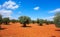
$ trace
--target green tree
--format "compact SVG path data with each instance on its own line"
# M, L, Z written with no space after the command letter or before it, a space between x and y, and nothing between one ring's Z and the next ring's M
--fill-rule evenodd
M60 27L60 12L56 12L54 19L54 24L55 22L56 27Z
M0 28L1 30L2 19L2 15L0 15Z
M54 24L54 22L49 20L44 20L44 23L48 24L46 25L53 24Z
M43 25L44 20L42 19L37 19L37 23L41 26Z
M7 17L8 18L3 18L3 23L7 25L10 23L10 19Z
M31 21L30 17L26 16L21 16L20 18L19 16L19 21L22 25L23 23L23 27L26 27L26 24L29 24Z
M54 24L54 21L46 21L50 24Z
M31 21L33 24L36 23L36 20L31 20Z
M46 23L47 26L49 23L49 21L48 20L44 20L43 23Z

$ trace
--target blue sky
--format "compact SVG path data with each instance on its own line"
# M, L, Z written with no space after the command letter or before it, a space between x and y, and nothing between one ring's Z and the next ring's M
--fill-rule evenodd
M32 18L30 19L38 19L36 18L45 19L52 20L52 18L53 18L55 13L59 11L60 11L60 0L0 0L0 14L2 14L4 18L5 17L10 17L12 19L18 19L18 17L26 15L24 16L28 16Z

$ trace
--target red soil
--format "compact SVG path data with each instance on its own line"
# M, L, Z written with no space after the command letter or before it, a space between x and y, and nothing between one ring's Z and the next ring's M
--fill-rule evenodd
M22 25L18 23L12 24L12 23L9 25L2 25L2 28L7 28L3 30L0 30L0 37L52 37L57 36L55 37L60 37L60 32L55 30L57 29L54 24L48 25L43 24L45 25L43 26L38 26L38 24L30 24L28 25L32 27L25 27L25 28L20 26Z

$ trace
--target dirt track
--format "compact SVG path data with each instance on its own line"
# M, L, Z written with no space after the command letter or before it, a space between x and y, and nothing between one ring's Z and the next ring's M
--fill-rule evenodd
M52 37L53 36L60 37L60 31L58 32L59 31L54 31L57 29L54 24L41 26L38 26L38 24L30 24L28 25L32 27L25 27L25 28L20 26L22 26L22 25L18 23L12 24L12 23L9 25L2 25L2 28L6 28L4 30L0 30L0 37Z

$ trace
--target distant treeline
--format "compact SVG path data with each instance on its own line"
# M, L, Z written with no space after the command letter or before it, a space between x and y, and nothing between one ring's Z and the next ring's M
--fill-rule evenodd
M15 19L9 19L9 17L2 18L2 15L0 15L0 29L3 22L5 25L8 25L10 22L15 23L19 22L24 25L22 26L25 27L26 27L27 24L31 23L35 24L33 23L36 23L41 26L44 26L41 24L46 23L47 25L50 24L55 24L57 26L55 27L60 27L60 12L56 12L55 17L54 15L53 21L41 19L37 18L36 20L31 20L31 18L27 16L20 16L17 20Z

